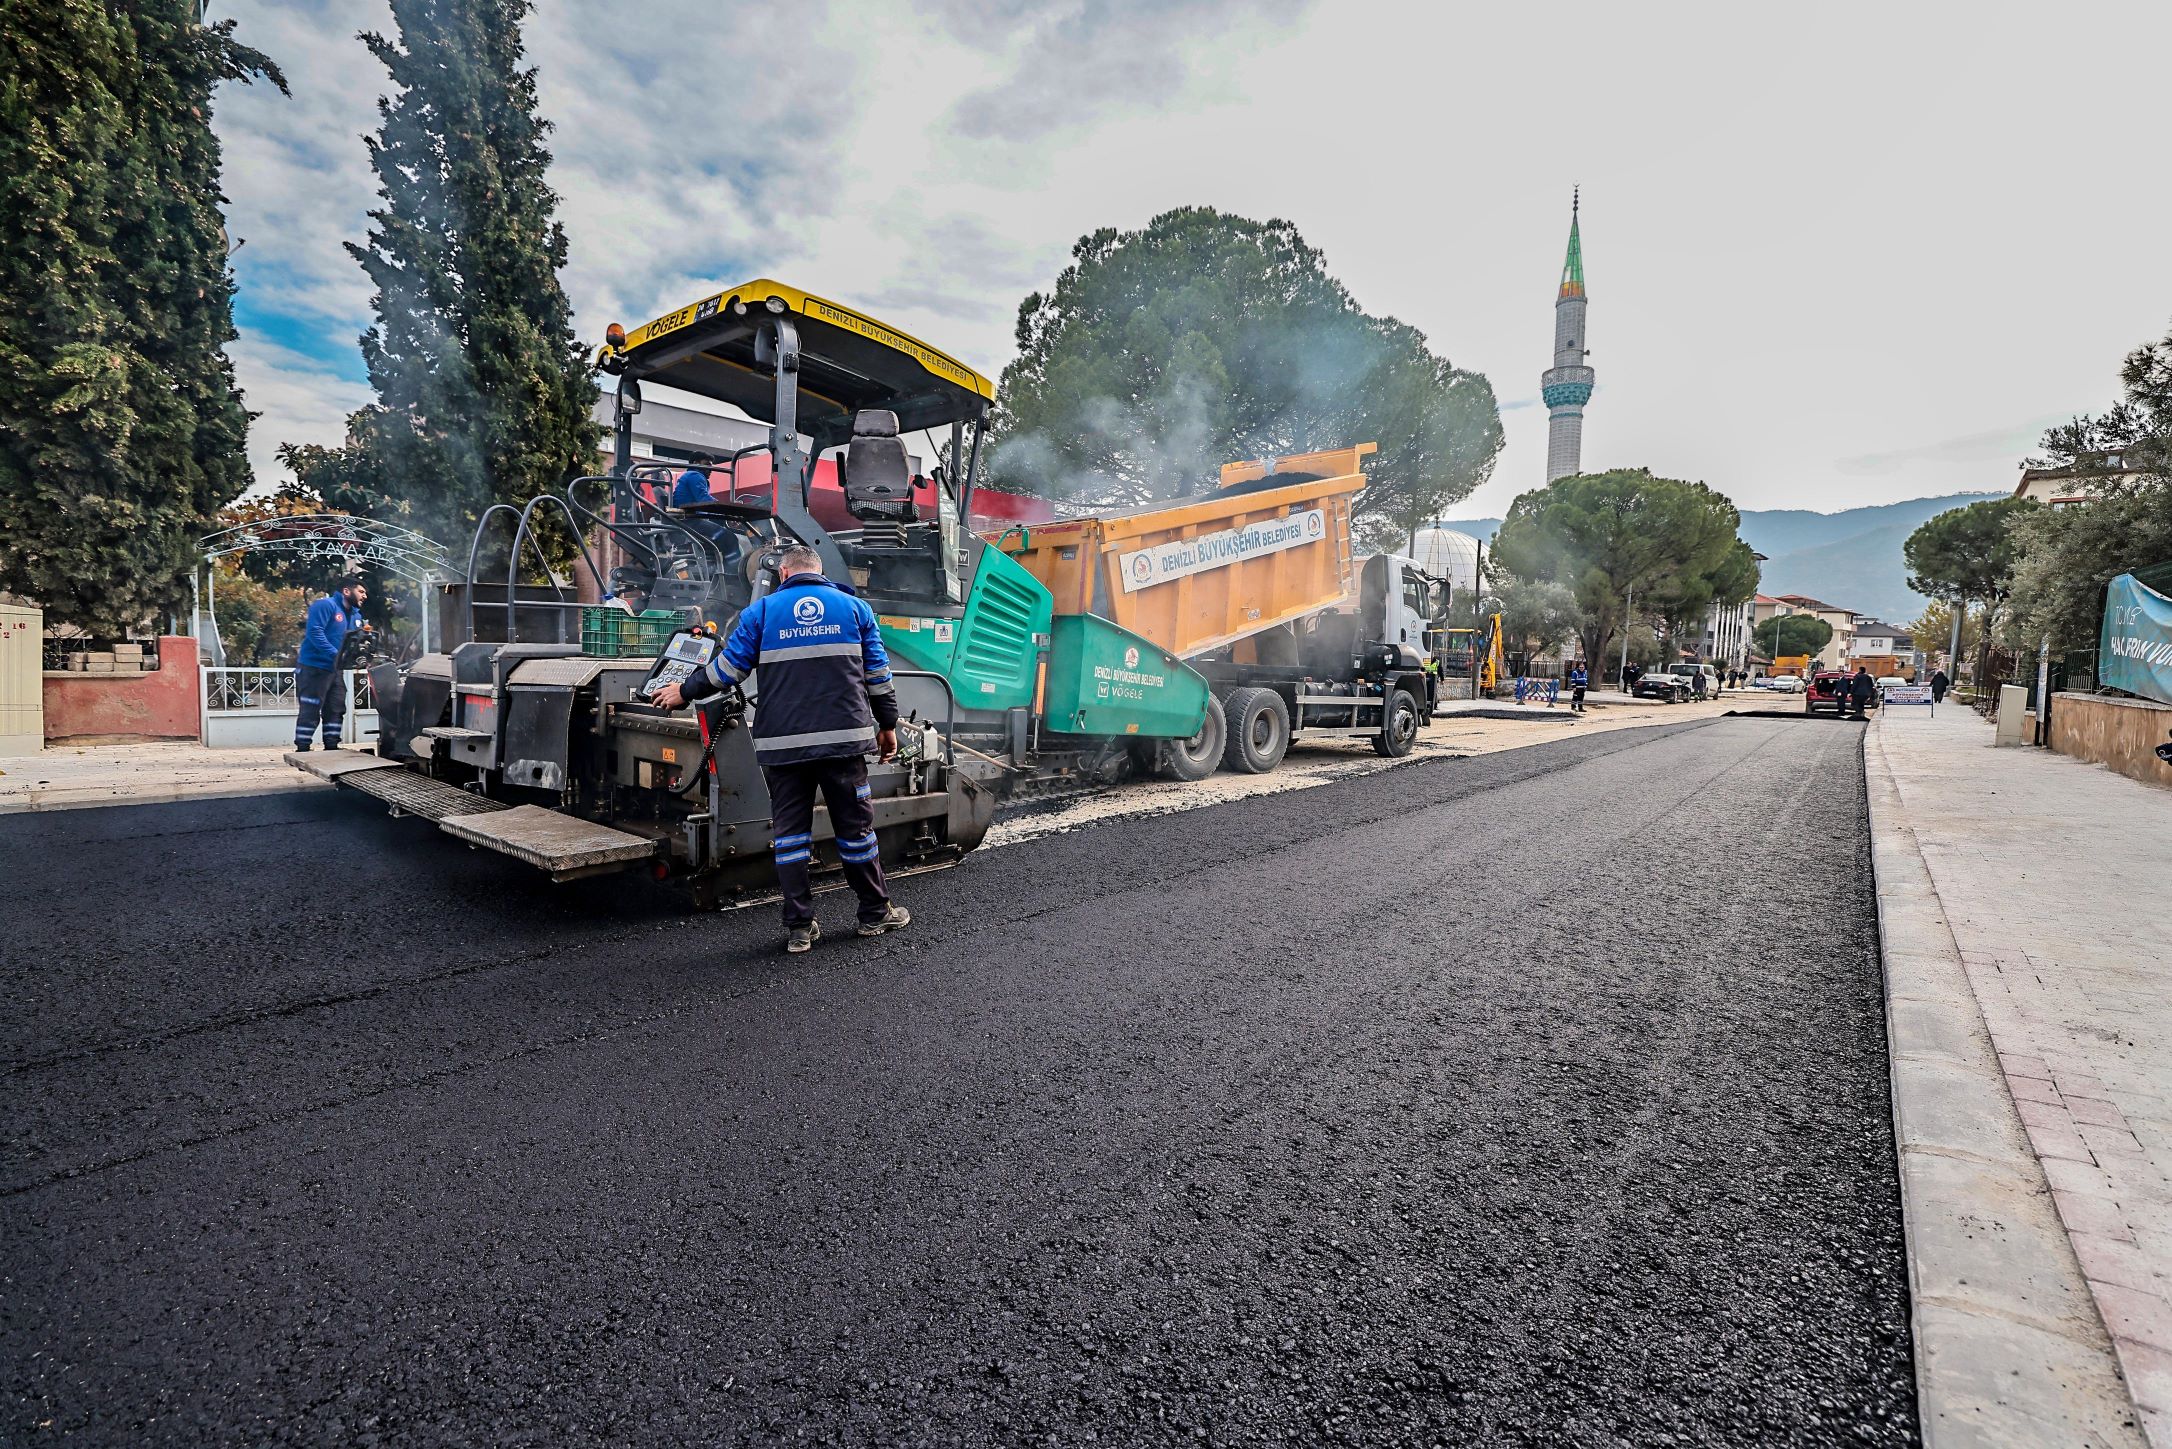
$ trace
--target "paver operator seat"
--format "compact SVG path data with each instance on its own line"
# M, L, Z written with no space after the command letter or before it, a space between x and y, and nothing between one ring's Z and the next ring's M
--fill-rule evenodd
M903 440L898 435L899 425L896 413L889 410L867 409L855 413L845 463L843 486L847 508L853 517L865 523L913 523L917 517L910 463Z
M841 538L849 562L865 572L866 592L874 596L930 603L946 597L941 531L937 524L920 519L910 463L895 411L865 408L855 413L844 462L842 488L847 509L861 525L857 539Z

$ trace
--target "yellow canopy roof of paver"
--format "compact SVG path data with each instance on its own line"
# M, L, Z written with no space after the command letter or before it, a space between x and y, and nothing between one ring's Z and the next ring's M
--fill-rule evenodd
M773 280L760 279L706 297L633 329L618 346L604 348L598 360L625 377L655 382L733 404L760 421L774 421L774 384L767 368L755 363L755 336L764 317L788 312L795 320L801 345L799 427L811 435L844 435L855 412L871 407L895 411L904 432L975 418L994 396L994 383L946 354L857 310Z

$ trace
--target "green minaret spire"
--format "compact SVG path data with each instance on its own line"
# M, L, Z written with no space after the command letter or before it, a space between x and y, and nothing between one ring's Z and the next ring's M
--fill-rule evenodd
M1572 192L1572 224L1560 287L1559 296L1563 298L1584 296L1584 279L1580 240L1580 187Z

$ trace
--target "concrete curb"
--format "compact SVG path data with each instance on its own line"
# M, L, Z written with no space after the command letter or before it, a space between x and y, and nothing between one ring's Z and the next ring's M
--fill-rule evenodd
M293 782L268 780L253 785L223 784L165 786L150 790L116 795L109 787L35 790L21 798L0 799L0 815L55 812L66 810L177 803L274 795L332 787L326 782L297 774Z
M1865 731L1865 764L1886 998L1892 1097L1908 1258L1920 1427L1926 1446L2097 1445L2147 1447L2114 1350L2011 1095L1933 880L1911 829L1877 727Z

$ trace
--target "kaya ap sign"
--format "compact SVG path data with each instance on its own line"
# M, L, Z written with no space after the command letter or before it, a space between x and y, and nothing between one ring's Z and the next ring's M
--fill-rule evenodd
M1326 538L1325 512L1315 509L1251 523L1245 526L1158 545L1118 556L1123 590L1127 593L1181 577L1207 572L1250 558L1289 549Z

